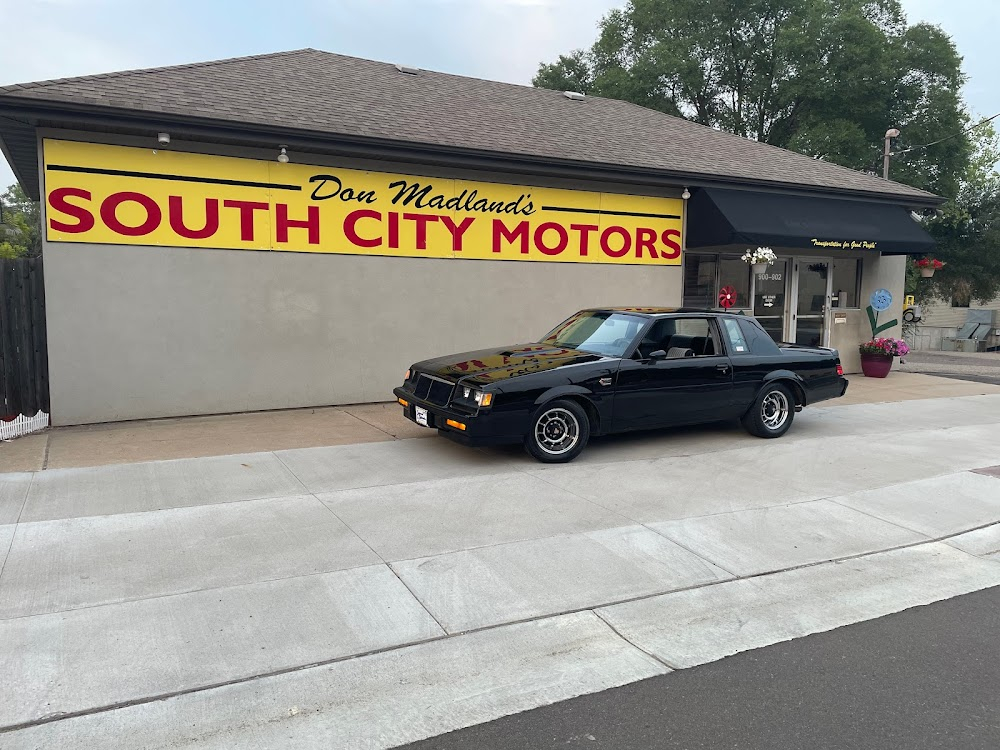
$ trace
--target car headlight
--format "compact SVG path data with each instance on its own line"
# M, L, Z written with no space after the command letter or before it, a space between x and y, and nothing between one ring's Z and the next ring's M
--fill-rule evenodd
M456 398L469 404L474 404L480 407L488 407L492 404L493 394L484 392L468 386L461 386L460 390L456 393Z

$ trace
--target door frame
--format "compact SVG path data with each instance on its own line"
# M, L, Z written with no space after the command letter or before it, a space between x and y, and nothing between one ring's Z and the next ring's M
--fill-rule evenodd
M830 329L832 297L832 269L833 259L828 257L819 258L810 256L806 257L797 256L792 258L793 271L790 275L789 283L790 289L787 295L790 315L786 316L786 323L788 330L788 341L794 342L797 335L797 327L800 263L826 263L828 268L826 276L826 281L822 319L822 333L820 345L824 347L829 347L831 333Z
M829 348L831 339L832 303L832 290L833 276L832 271L833 257L795 256L782 256L778 259L787 262L787 268L785 282L785 297L783 313L783 330L782 337L785 342L794 342L797 334L797 319L800 263L826 263L828 267L826 283L821 346ZM750 313L753 313L752 303L756 294L756 274L751 274L750 296L751 306Z

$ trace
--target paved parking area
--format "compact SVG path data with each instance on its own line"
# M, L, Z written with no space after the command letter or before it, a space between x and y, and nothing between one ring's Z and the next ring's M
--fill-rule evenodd
M231 748L386 748L522 710L725 657L730 654L1000 584L1000 479L991 468L1000 464L1000 395L978 395L806 409L781 441L761 441L730 425L598 440L572 465L542 466L516 448L473 451L434 437L0 475L0 747L58 747Z

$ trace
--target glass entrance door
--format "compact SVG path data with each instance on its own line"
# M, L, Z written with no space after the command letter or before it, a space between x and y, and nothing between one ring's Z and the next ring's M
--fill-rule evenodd
M830 275L831 262L826 260L800 258L795 261L797 268L793 298L795 302L795 312L792 317L791 340L800 345L813 346L826 346L828 341L827 314L831 281Z
M769 266L765 273L754 276L753 315L775 342L785 341L786 285L790 260L779 259Z

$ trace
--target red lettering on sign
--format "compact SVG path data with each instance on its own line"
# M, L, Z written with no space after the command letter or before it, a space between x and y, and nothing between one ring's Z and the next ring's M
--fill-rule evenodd
M544 254L549 255L557 255L564 251L568 244L568 233L564 227L554 222L546 222L539 225L534 232L534 242L537 249ZM555 245L551 246L546 245L545 240L545 233L553 229L557 235L557 241Z
M610 257L617 258L623 257L631 250L632 240L630 233L625 228L618 226L611 226L604 230L600 239L602 251ZM612 249L609 242L610 237L615 234L619 235L622 239L622 247L618 250Z
M673 229L668 229L663 232L661 238L662 243L671 249L671 252L662 251L662 257L668 259L674 259L679 257L681 253L681 247L678 241L675 241L671 238L680 238L681 234L679 230Z
M519 222L516 227L512 230L507 227L501 219L494 219L493 224L493 231L492 250L495 254L501 252L501 238L512 244L519 239L521 243L520 253L524 254L528 254L529 226L527 221Z
M650 257L654 259L658 258L657 252L655 248L655 244L657 239L657 231L649 228L638 228L636 240L636 257L641 259L644 249L648 250Z
M416 214L404 213L402 219L415 222L416 226L416 249L421 250L426 249L427 243L427 223L438 221L439 217L435 215Z
M313 205L307 206L307 220L289 220L287 204L277 203L276 208L276 218L275 225L277 243L289 243L289 228L302 228L308 230L308 244L313 245L320 244L320 212L318 206Z
M95 225L95 218L89 210L81 206L73 205L66 200L70 197L80 198L89 202L92 196L90 192L79 188L67 187L55 189L49 194L48 201L52 209L77 220L75 224L62 222L54 218L50 218L50 226L53 230L68 233L82 233L93 229Z
M399 248L399 214L395 212L390 212L388 215L388 245L390 248L397 249Z
M205 224L203 228L195 230L189 228L184 224L183 215L183 200L181 196L168 196L168 213L170 226L177 235L189 239L205 239L212 236L218 231L220 223L219 218L219 199L205 199Z
M116 233L125 236L144 236L150 234L159 226L162 219L162 213L159 207L153 199L141 193L123 191L111 195L103 201L100 210L102 220L107 227ZM128 202L133 202L142 206L146 213L146 218L142 223L136 226L129 226L122 223L117 216L117 210L120 205Z
M269 203L234 200L225 200L223 204L225 208L235 208L240 211L241 227L241 241L254 241L254 211L261 210L269 210Z
M589 249L589 238L591 233L599 230L599 226L595 225L570 224L571 229L580 233L580 257L587 257Z
M344 222L344 233L348 240L356 246L368 248L380 246L383 241L381 237L368 239L362 237L357 233L356 226L357 222L362 219L372 219L380 221L382 217L380 212L368 209L359 209L348 214Z
M452 250L456 252L462 251L462 239L464 234L476 219L473 217L468 217L463 220L462 223L456 226L453 220L448 215L444 215L439 218L451 234L453 243Z

